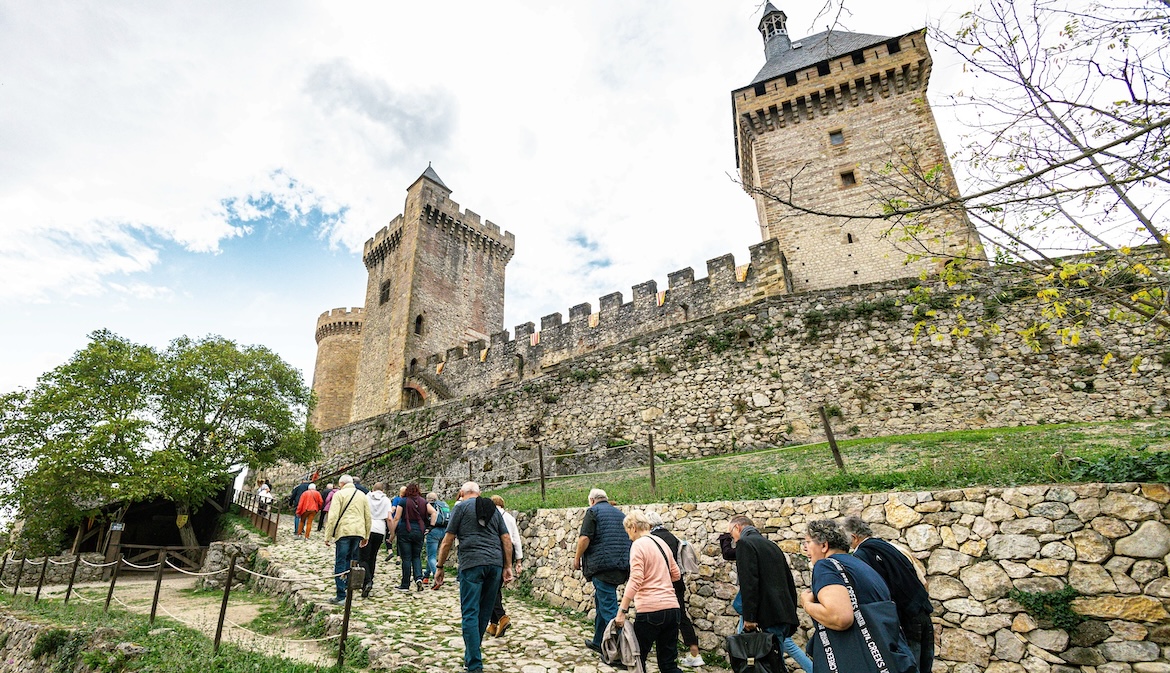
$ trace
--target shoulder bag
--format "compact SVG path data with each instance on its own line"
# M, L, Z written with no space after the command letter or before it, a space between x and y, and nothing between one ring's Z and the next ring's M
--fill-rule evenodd
M917 665L912 658L901 634L895 603L891 600L859 605L848 572L838 560L828 557L826 561L830 562L842 576L853 608L855 624L843 631L830 630L817 622L810 648L815 671L833 673L918 673Z
M774 634L760 630L740 633L727 637L725 646L733 673L787 673L779 648L779 641Z

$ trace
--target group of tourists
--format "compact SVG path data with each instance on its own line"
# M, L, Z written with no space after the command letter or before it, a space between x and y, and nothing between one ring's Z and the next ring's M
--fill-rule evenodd
M735 562L739 589L731 605L741 616L738 633L768 633L768 646L756 656L773 656L778 664L782 652L808 673L888 671L892 673L929 673L933 665L934 637L929 596L911 561L893 545L875 537L869 525L857 517L847 517L841 525L829 519L808 522L801 545L812 568L811 588L798 593L786 556L777 544L763 535L748 516L738 515L729 519L727 532L719 536L724 559ZM593 584L596 613L594 635L584 643L606 660L644 671L650 650L655 649L659 672L678 673L680 665L694 667L704 665L686 607L683 571L692 561L682 552L689 545L666 530L660 517L651 512L633 511L625 515L610 503L604 490L593 489L580 531L572 567ZM816 627L805 652L791 640L799 626L798 605L813 619ZM625 614L632 602L637 615L631 626ZM678 636L690 652L678 659ZM620 583L626 586L619 601L617 590Z
M933 668L934 637L929 596L911 561L893 545L874 536L868 524L859 518L808 521L800 544L812 568L810 587L799 593L785 553L745 515L735 515L718 539L723 558L735 564L738 589L731 606L741 616L737 633L764 633L777 663L784 654L807 673L886 671L893 673L927 673ZM481 647L485 635L503 637L511 624L502 602L502 585L520 574L523 549L517 524L499 496L483 497L476 482L463 483L453 508L432 492L424 497L416 483L403 486L396 497L387 497L380 482L367 491L354 476L344 475L321 494L307 479L294 490L297 535L308 539L315 516L320 512L327 546L335 545L336 595L330 602L343 603L347 593L346 572L356 561L366 570L362 598L373 589L378 552L384 541L397 540L402 569L399 592L444 587L446 563L458 541L458 584L466 671L483 671ZM703 667L698 638L687 611L684 574L698 572L697 557L690 543L675 536L655 512L636 510L626 514L612 505L603 489L590 491L572 565L593 585L596 612L593 637L584 644L607 661L643 671L652 649L661 673L679 673L680 666ZM798 605L814 620L815 629L804 651L792 639L799 625ZM685 650L680 659L678 645L680 636ZM632 604L637 618L626 619Z

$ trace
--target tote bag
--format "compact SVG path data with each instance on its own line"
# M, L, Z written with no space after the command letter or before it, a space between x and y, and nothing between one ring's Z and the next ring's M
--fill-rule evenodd
M829 556L828 560L841 573L854 611L854 624L844 632L831 630L818 623L809 647L815 673L918 673L917 665L912 658L901 634L895 603L887 601L859 605L847 571L839 561Z
M774 634L757 630L757 631L740 633L727 637L726 648L731 665L731 670L735 673L787 673L779 650L777 638Z

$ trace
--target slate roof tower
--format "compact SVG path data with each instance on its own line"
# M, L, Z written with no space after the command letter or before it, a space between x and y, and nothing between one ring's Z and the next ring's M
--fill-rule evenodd
M831 30L792 41L787 30L787 15L769 2L758 25L765 47L765 64L749 84L732 92L737 159L742 184L755 198L762 239L777 238L787 259L796 291L816 290L918 275L933 263L926 259L906 264L909 244L894 237L881 238L887 227L883 221L850 220L798 213L752 190L792 196L797 203L818 211L832 213L873 212L878 208L870 191L872 181L901 153L911 148L923 166L939 166L946 191L958 194L951 168L925 93L932 65L923 28L893 37ZM927 244L931 251L982 258L978 236L963 212L951 211L931 215L930 228L938 237Z

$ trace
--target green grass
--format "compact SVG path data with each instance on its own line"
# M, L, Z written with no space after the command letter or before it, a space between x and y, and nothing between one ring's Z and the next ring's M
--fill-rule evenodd
M528 512L540 508L585 506L590 487L604 487L615 504L744 500L843 493L918 490L1073 482L1076 465L1122 454L1135 454L1141 450L1170 450L1170 419L1002 428L844 440L839 442L847 472L838 472L826 443L785 447L661 465L656 469L657 494L650 490L648 468L634 468L597 476L549 478L546 499L542 504L537 482L491 491L505 497L508 507Z
M145 616L115 610L103 615L100 605L73 603L67 606L57 601L44 601L35 604L27 597L0 596L0 609L10 614L23 614L26 620L58 627L45 633L38 644L43 652L41 662L55 665L54 670L72 671L77 662L86 662L92 669L108 673L136 672L167 673L317 673L324 671L337 671L336 667L321 667L243 650L225 643L217 656L213 652L212 641L201 633L161 617L152 628ZM88 651L82 638L76 637L74 633L89 635L100 629L107 647L122 642L131 642L147 649L147 653L129 658L109 651ZM363 652L353 650L353 655L361 659ZM344 671L358 670L347 666ZM157 628L163 632L151 634Z

